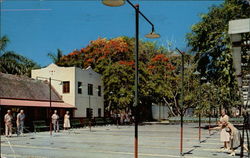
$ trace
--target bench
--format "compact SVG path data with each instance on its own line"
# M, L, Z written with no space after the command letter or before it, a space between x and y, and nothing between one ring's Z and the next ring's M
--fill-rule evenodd
M113 118L107 118L105 119L106 123L107 124L113 124L114 122Z
M1 127L0 130L0 135L4 134L5 133L5 129Z
M81 119L73 119L71 120L70 121L71 127L74 128L81 127L82 125L81 121L79 120Z
M94 118L95 125L105 125L106 123L105 118L99 117L95 117L97 118Z
M234 124L243 124L244 120L244 118L242 117L238 117L240 118L229 118L229 122L233 123Z
M85 126L89 126L89 118L84 118L80 121L82 121L82 125Z
M195 117L188 117L184 116L183 118L183 122L188 123L197 123L199 122L199 118ZM172 124L180 123L180 116L178 117L171 117L168 119L171 125ZM201 118L201 122L203 123L207 123L209 122L209 118L205 117L207 118ZM210 119L211 123L216 123L216 118L212 118L212 116ZM218 118L217 121L219 120Z
M46 121L42 120L38 120L40 121L33 121L34 131L35 132L40 130L38 129L45 129L50 128L48 127L50 126L46 125Z

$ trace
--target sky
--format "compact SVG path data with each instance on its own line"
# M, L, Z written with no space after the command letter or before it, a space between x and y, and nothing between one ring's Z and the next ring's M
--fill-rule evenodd
M128 3L119 7L109 7L102 4L100 0L80 0L76 1L64 0L0 0L1 10L1 36L7 35L10 40L6 50L13 51L35 61L41 66L45 66L51 63L51 59L46 55L49 53L56 53L58 48L62 50L65 55L76 49L80 49L87 46L91 40L95 40L99 37L110 39L120 36L125 36L134 37L135 33L135 11ZM212 6L221 4L224 1L218 0L185 0L132 0L132 3L140 5L140 10L155 26L155 31L161 35L161 38L149 41L155 41L160 45L167 45L168 41L172 42L174 47L181 49L186 49L187 45L185 38L186 34L191 31L191 26L200 21L199 15L208 12L208 8ZM139 37L143 40L148 40L143 36L151 31L151 27L141 16L139 24L140 26Z

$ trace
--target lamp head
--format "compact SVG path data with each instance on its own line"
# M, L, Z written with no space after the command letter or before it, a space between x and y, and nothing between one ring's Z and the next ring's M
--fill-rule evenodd
M160 34L154 33L156 32L152 32L150 33L145 35L146 38L155 39L156 38L160 38Z
M125 0L102 0L102 3L107 6L114 7L116 7L121 6L125 4Z
M200 75L201 73L200 72L196 70L193 74L196 75Z
M200 79L204 81L208 79L206 77L202 77L202 78Z

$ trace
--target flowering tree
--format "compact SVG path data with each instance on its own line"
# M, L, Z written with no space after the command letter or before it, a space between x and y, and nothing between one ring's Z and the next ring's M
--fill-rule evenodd
M134 56L134 39L126 37L119 37L111 39L99 38L95 41L91 41L90 44L85 47L78 50L75 50L67 55L62 57L58 65L69 66L77 66L83 68L90 66L97 72L102 74L102 78L105 87L104 90L105 105L108 110L131 108L134 100L134 74L135 69ZM176 74L176 68L179 68L180 64L175 60L179 61L179 59L172 60L169 56L171 53L166 48L160 47L155 43L151 42L146 42L140 41L139 48L140 46L139 59L139 107L144 116L150 117L151 105L154 103L165 102L169 103L168 106L173 109L172 113L176 115L178 114L178 103L180 90L179 85L180 77L178 73Z

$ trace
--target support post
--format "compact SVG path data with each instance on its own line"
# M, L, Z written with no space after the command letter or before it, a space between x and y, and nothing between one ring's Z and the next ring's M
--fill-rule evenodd
M135 120L135 132L134 149L134 157L137 158L138 158L138 83L139 85L138 80L138 60L139 44L139 5L135 5L135 24L136 22L135 31L135 49L135 106L134 104L135 108L134 116Z
M90 102L91 104L90 97L90 93L89 96L89 112L88 110L89 116L89 129L91 133L91 118L92 120L91 115L91 106Z
M50 110L49 114L49 118L50 122L49 120L50 124L50 134L52 137L52 121L51 117L52 113L52 104L51 91L52 87L51 89L51 77L49 77L49 94L50 104L50 108L49 112Z
M182 75L181 75L182 77L181 82L182 80L181 93L181 109L180 107L181 111L181 132L180 147L180 154L183 155L183 114L184 116L183 112L184 96L184 55L185 54L181 53L182 63Z
M199 141L201 144L201 111L199 111ZM199 89L199 105L201 108L201 75L198 77L200 77L199 80L200 78Z

